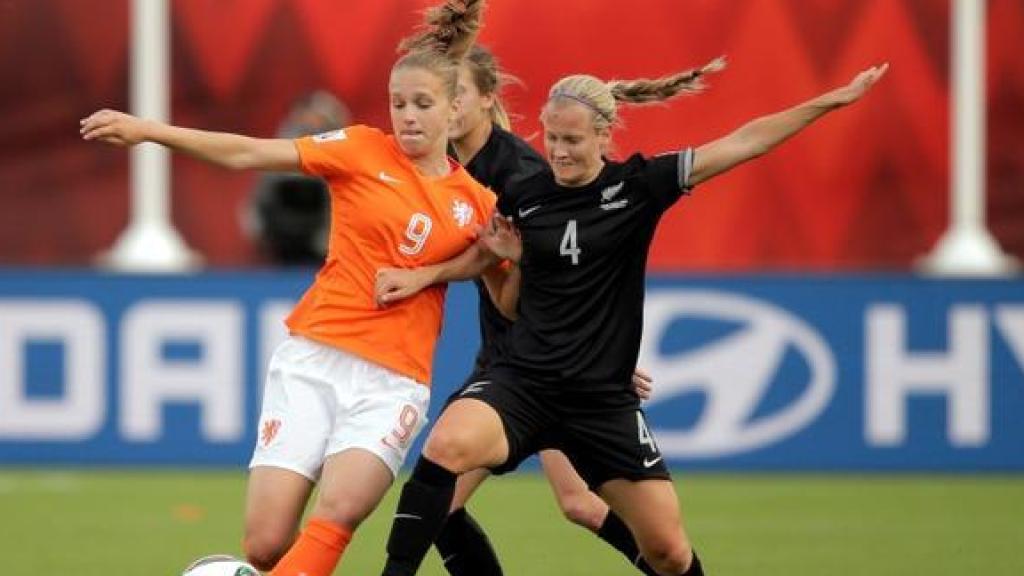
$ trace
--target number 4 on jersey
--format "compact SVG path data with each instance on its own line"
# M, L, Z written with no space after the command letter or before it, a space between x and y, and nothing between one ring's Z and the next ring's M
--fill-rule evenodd
M560 245L560 255L571 257L572 265L578 265L581 252L578 244L577 231L577 220L569 220Z

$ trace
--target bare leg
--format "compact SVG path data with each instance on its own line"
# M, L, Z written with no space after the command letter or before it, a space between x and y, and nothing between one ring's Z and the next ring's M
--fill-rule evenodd
M352 448L330 456L324 461L319 494L310 517L296 541L274 568L271 576L330 576L335 570L357 527L374 510L393 480L390 468L376 455L360 448Z
M609 511L608 505L590 489L563 453L556 450L545 450L540 453L542 467L562 512L568 520L595 533L600 529Z
M689 568L694 557L690 542L683 528L678 499L673 484L667 480L645 480L635 482L621 479L606 482L600 489L600 494L622 518L630 528L635 537L644 558L661 576L675 576L685 573Z
M507 460L509 448L500 416L492 407L481 401L473 399L462 399L450 404L429 434L423 453L426 458L454 473L461 474L481 468L496 466Z
M353 531L371 514L385 494L394 480L391 471L378 456L361 449L350 449L328 457L324 465L320 485L320 492L312 514L313 517L323 518Z
M463 508L478 488L484 481L490 477L490 472L485 468L480 468L460 475L457 481L455 491L450 509L450 513L462 507Z
M651 576L657 574L641 556L636 540L626 524L600 497L591 490L569 460L562 452L555 450L545 450L540 453L541 463L563 514L568 520L589 530L619 552L641 573Z
M256 466L250 472L247 489L245 520L244 552L249 562L262 571L270 571L288 550L295 539L300 521L314 484L309 478L290 470L266 466Z

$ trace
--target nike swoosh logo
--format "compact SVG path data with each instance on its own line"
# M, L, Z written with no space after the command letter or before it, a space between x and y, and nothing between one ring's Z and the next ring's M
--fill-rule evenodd
M422 516L411 514L399 514L401 513L393 515L395 519L407 519L422 520Z
M396 178L393 177L383 171L378 173L378 178L382 181L388 183L397 184L401 184L402 182Z
M519 217L524 218L541 208L541 205L537 205L526 209L519 209Z
M643 461L644 468L651 468L663 459L663 456L659 456L651 460L645 458Z

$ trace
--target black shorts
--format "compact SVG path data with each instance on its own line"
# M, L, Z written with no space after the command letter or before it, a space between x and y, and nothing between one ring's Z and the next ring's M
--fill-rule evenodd
M470 383L449 397L448 403L461 399L475 399L485 402L500 415L509 447L509 456L505 463L490 470L495 474L503 474L514 470L528 457L544 449L557 449L565 453L577 471L592 490L613 479L641 480L646 479L670 479L670 474L647 424L637 396L630 391L584 395L559 391L553 387L531 383L507 374L491 374L491 378Z

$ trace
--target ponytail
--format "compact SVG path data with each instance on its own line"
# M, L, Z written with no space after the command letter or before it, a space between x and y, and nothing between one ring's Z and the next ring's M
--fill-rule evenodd
M485 4L485 0L448 0L445 4L428 9L424 15L424 22L419 28L416 34L403 40L399 46L399 52L406 53L421 51L433 52L446 56L455 61L459 61L467 55L474 44L481 28L482 12Z
M668 100L680 94L694 94L702 92L705 88L703 80L707 74L725 69L725 57L718 57L701 68L686 71L656 79L641 79L630 81L613 81L608 83L608 87L614 99L618 102L636 104L643 104Z
M416 34L403 40L399 45L399 52L403 54L393 68L421 68L434 72L443 79L449 97L454 99L457 93L458 66L473 46L480 31L484 0L448 0L442 5L431 8L425 12L424 21Z
M549 102L559 99L569 99L578 102L591 109L595 114L595 121L599 127L610 127L619 123L618 103L643 104L666 101L681 94L693 94L701 92L705 87L703 80L707 74L720 71L725 67L725 57L719 57L698 69L690 70L652 80L646 79L605 82L595 77L587 75L576 75L563 78L554 85L549 94Z

